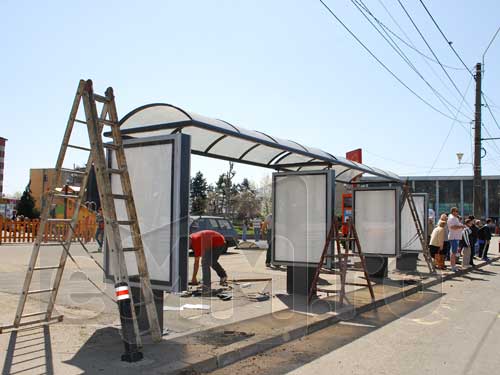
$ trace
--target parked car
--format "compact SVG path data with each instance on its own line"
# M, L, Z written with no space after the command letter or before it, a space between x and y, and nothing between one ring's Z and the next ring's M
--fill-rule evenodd
M226 254L228 247L238 246L237 233L232 224L229 220L222 217L210 216L191 216L190 219L189 233L191 234L203 230L212 230L217 232L223 235L226 241L226 245L224 251Z

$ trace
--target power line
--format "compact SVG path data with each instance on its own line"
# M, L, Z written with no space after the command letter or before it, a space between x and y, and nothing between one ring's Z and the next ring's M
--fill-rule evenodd
M382 37L391 47L410 67L425 83L431 90L440 101L448 110L453 117L453 114L448 105L450 106L464 116L469 120L473 120L462 112L445 98L442 94L433 87L418 70L407 55L401 49L391 36L389 35L385 29L383 29L385 35L381 32L379 28L371 21L365 13L367 13L380 25L381 23L378 19L363 2L362 0L351 0L351 2L372 26ZM448 104L447 106L445 102ZM389 42L388 37L390 40Z
M383 27L395 37L408 47L416 52L426 59L439 65L438 61L429 56L425 54L417 48L413 44L410 39L385 5L382 0L378 0L379 4L383 7L386 12L399 29L406 37L410 43L407 42L400 36L384 24L382 22L378 21L382 27ZM466 69L458 67L451 66L443 63L443 66L449 69L456 70L466 70Z
M417 51L419 53L425 58L426 57L437 64L439 64L437 61L420 52L417 48L412 40L392 14L386 6L382 0L377 0L379 4L380 4L391 19L401 32L406 38L410 44L410 47ZM424 59L424 61L434 75L448 91L451 94L455 96L456 92L450 89L448 85L445 83L441 77L435 70L428 61ZM455 69L459 69L464 70L464 68L458 68L450 67L444 64L442 65L445 67ZM460 101L462 97L458 96L458 101ZM403 39L402 42L408 45ZM472 111L471 107L468 108ZM390 30L389 28L389 32L393 32Z
M434 24L441 34L449 46L460 61L462 64L470 74L474 77L473 73L469 69L455 49L452 44L453 42L449 41L442 30L441 29L428 9L423 1L424 0L419 0L422 5Z
M345 24L326 4L323 0L319 0L320 2L325 8L359 44L392 76L403 86L421 101L428 106L445 117L454 120L454 118L446 114L434 106L418 94L413 90L405 83L393 72L368 48Z
M434 57L439 63L439 64L444 72L461 97L465 100L465 98L447 71L439 60L437 56L425 38L416 24L413 20L411 16L406 9L402 3L401 0L398 0L398 2L409 19L431 52Z
M437 154L431 167L427 173L427 175L430 175L442 152L456 123L456 121L453 121L450 126L450 128ZM470 87L472 82L472 78L471 78L466 89L465 95L466 95ZM459 108L461 108L464 102L464 100L462 100L459 106ZM458 116L458 112L457 110L456 116ZM469 133L471 137L472 140L472 135Z
M481 92L482 97L484 101L485 105L494 121L498 129L500 130L500 126L493 113L489 105L483 92Z

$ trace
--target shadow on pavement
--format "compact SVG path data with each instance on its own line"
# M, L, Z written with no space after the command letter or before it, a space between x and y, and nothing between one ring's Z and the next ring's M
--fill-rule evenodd
M50 375L54 374L53 361L50 331L49 326L45 325L44 326L35 328L11 331L7 351L2 370L2 375L27 374L43 374Z

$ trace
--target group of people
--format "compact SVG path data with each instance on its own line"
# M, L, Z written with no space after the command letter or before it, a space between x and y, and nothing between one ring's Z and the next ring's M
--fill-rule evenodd
M471 215L465 219L459 216L459 212L457 207L453 207L448 215L445 213L441 215L437 224L430 235L429 244L430 252L435 261L436 268L441 269L446 269L445 264L445 259L450 259L451 271L456 272L458 262L461 256L463 268L473 266L475 257L488 261L488 252L491 238L495 232L496 226L490 218L486 219L485 223ZM433 219L430 219L430 228L434 226Z

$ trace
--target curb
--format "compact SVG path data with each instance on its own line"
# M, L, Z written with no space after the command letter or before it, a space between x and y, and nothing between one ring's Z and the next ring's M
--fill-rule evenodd
M257 341L240 347L234 347L227 351L212 356L212 357L179 369L177 373L182 374L202 373L211 372L235 363L246 358L253 356L320 330L339 322L393 302L395 302L420 291L434 286L442 282L447 281L488 265L500 259L500 256L493 257L487 262L483 261L469 268L464 269L445 275L434 276L430 279L418 283L394 294L350 310L298 327L292 329L284 333ZM246 343L243 340L240 344Z

